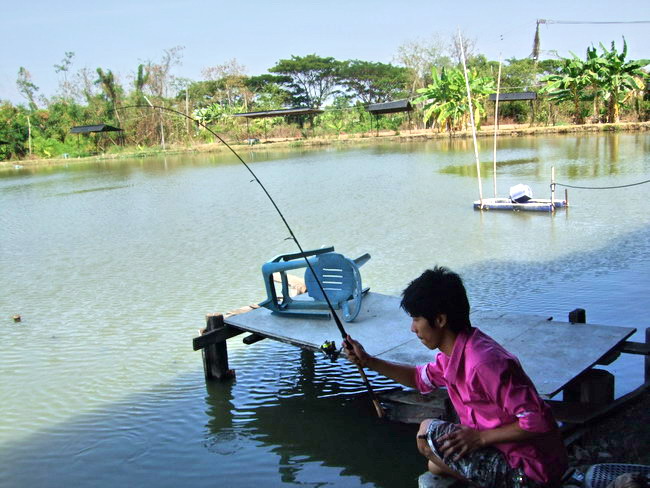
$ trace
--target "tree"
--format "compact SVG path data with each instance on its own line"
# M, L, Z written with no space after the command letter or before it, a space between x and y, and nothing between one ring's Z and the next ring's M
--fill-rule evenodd
M220 103L224 105L236 105L243 104L245 111L252 100L252 93L248 89L246 83L246 70L245 66L239 64L235 58L234 58L225 63L213 67L203 68L202 73L206 80L214 82L212 85L215 89L212 97L214 102Z
M149 61L145 64L148 75L147 85L151 94L157 97L167 97L170 84L173 78L170 70L175 66L182 65L182 56L183 46L176 46L169 49L164 49L162 58L160 62L156 63Z
M73 87L68 78L68 74L70 70L75 53L70 51L71 52L65 52L64 57L60 64L55 64L54 66L56 74L61 74L62 78L59 82L59 86L64 99L71 99L73 96Z
M27 154L28 136L28 127L26 110L22 107L15 107L5 100L0 103L0 160L4 160L23 157Z
M36 92L40 89L32 81L31 75L29 71L25 68L21 66L18 72L18 78L16 82L18 90L24 98L26 98L29 104L29 108L33 111L38 109L35 98L36 96Z
M343 87L347 88L348 94L351 98L357 98L366 104L385 102L406 96L405 87L408 82L408 69L384 63L355 60L342 63L340 74L340 82Z
M461 34L462 42L462 50L461 47L461 39L459 39L459 35L453 35L449 47L450 57L460 65L462 62L462 54L463 52L468 65L471 64L471 59L475 56L476 44L476 40Z
M338 84L341 67L341 62L331 57L320 57L315 54L311 54L303 57L291 55L291 59L285 59L278 61L274 67L270 68L269 72L283 75L288 78L283 84L287 87L291 95L293 103L297 106L320 107L327 98L338 93Z
M98 67L97 72L99 78L94 82L101 87L105 97L105 99L108 103L111 111L119 123L120 119L118 111L119 98L122 90L113 73L110 69L105 71L103 69Z
M431 80L430 76L433 68L441 69L451 67L452 63L448 53L448 48L438 34L433 34L429 39L410 41L399 46L394 60L406 67L410 75L410 92L415 93L417 89L426 87Z
M464 75L462 69L448 69L443 68L439 76L435 69L432 70L432 83L425 88L417 90L421 95L414 102L424 102L424 113L425 121L433 119L440 128L444 128L450 132L467 126L469 115L469 105ZM488 95L494 91L494 82L491 78L478 76L474 70L468 70L468 77L472 98L472 105L474 109L474 118L478 126L482 115L486 113L484 103Z
M246 87L253 95L253 100L254 110L268 110L281 109L290 103L291 99L291 94L280 85L290 82L290 78L286 76L264 74L257 76L250 77L245 80Z
M134 86L135 92L136 103L141 104L144 100L144 96L143 92L145 87L149 81L150 74L147 68L144 64L139 64L134 82Z

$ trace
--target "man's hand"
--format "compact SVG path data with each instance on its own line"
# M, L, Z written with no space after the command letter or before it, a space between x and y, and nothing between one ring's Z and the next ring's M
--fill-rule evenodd
M346 355L349 360L353 363L359 366L363 367L367 367L369 360L370 362L371 357L365 350L361 344L353 339L348 335L347 336L343 343Z
M479 431L463 425L459 425L459 430L444 435L436 439L440 451L444 458L452 457L456 461L466 454L470 453L484 446L485 444Z

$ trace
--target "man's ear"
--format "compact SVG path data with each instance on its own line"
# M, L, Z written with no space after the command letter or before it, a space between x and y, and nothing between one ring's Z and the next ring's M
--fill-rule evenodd
M444 328L447 324L447 315L443 313L438 313L434 321L434 324L436 328L440 328L440 329Z

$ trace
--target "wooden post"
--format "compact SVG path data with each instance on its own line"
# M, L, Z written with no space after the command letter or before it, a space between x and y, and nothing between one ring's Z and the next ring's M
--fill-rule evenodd
M577 379L564 389L563 398L565 402L574 402L606 405L614 401L615 397L615 379L613 374L607 371L599 369L590 369L579 376Z
M461 56L466 88L468 100L470 120L472 131L473 142L475 159L476 161L477 175L479 191L479 195L480 209L483 210L483 198L481 177L477 138L476 131L471 94L463 44L463 40L459 29L458 33L460 46Z
M28 130L28 147L29 153L31 156L32 152L32 144L31 129L31 125L30 118L31 117L27 116Z
M556 167L552 166L551 171L551 208L553 212L555 209L555 168Z
M499 61L499 65L497 86L495 103L494 122L494 132L493 155L493 176L494 198L497 198L497 160L496 162L497 154L497 146L498 124L498 113L499 101L500 87L502 67L501 56L500 52Z
M226 340L225 340L207 346L203 348L204 371L206 380L216 379L222 381L234 377L234 372L229 369L227 347ZM223 315L219 314L217 315L208 315L206 319L206 328L204 334L217 329L225 327Z
M585 309L579 308L577 308L570 312L569 313L568 318L570 323L586 323L586 313Z

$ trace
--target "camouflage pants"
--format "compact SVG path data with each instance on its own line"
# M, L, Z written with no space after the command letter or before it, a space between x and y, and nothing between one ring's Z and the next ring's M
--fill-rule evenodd
M470 453L457 460L450 458L444 459L444 463L450 468L463 476L475 485L484 488L542 488L541 484L528 478L519 467L515 469L509 466L505 457L497 448L487 447ZM458 429L458 425L439 420L432 420L428 428L426 437L429 447L436 456L443 460L443 456L438 447L436 439L445 434L451 433Z

